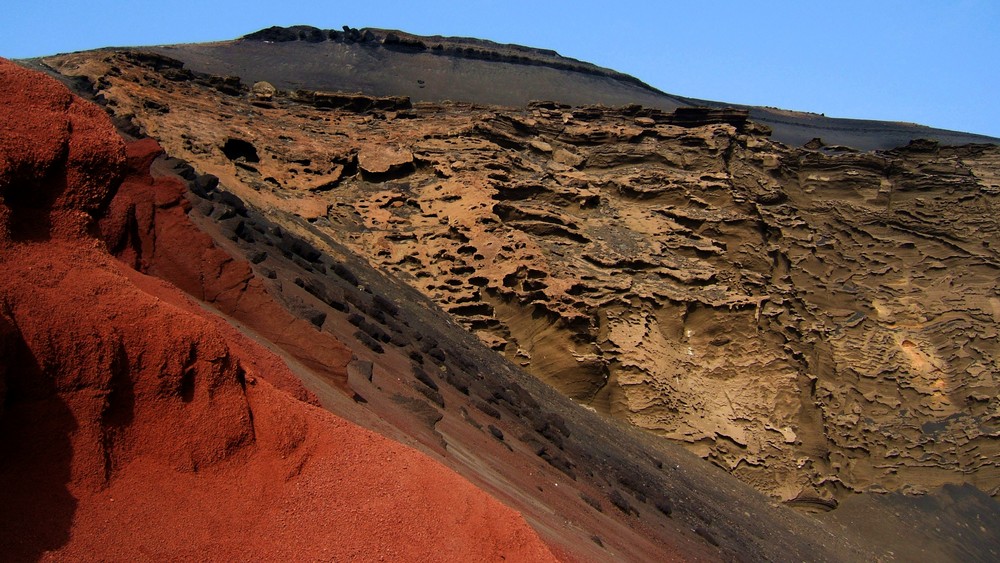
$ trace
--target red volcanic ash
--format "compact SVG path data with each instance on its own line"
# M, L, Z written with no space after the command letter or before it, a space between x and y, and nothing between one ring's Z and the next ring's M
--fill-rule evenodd
M352 357L351 351L329 333L319 331L309 322L295 317L270 297L246 261L237 260L216 246L210 237L195 226L188 218L189 202L183 197L186 189L175 177L153 178L150 172L152 161L164 151L154 139L148 138L128 144L126 151L126 176L99 222L101 235L114 255L136 270L164 280L249 327L257 333L292 354L296 360L346 386L346 367ZM319 404L282 365L282 369L267 369L269 382L303 400ZM219 329L233 334L236 339L245 338L230 325L215 317Z
M552 555L519 515L425 456L300 401L268 382L296 391L294 377L275 356L203 311L177 288L139 272L111 256L97 236L97 223L125 169L125 146L100 108L75 97L53 80L0 59L0 421L0 551L7 560L381 560L552 560ZM122 252L134 267L156 250L147 249L143 257ZM168 190L160 203L176 201ZM100 231L117 232L107 222Z

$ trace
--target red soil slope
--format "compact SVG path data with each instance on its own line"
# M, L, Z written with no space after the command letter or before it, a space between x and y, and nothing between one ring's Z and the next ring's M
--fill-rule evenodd
M250 327L258 334L289 352L315 372L327 375L333 381L341 381L346 391L346 366L352 359L351 351L328 333L320 331L309 322L295 317L267 294L260 279L254 276L248 263L234 258L216 246L210 237L190 222L187 213L189 204L184 197L185 187L174 177L153 178L150 171L153 160L164 151L154 139L147 138L129 144L126 149L126 176L99 222L101 235L114 255L138 271L160 278ZM285 370L270 370L268 381L296 396L314 402L295 377L284 378ZM219 321L220 329L243 338L233 327Z
M126 148L100 109L73 96L57 82L0 60L0 410L0 552L9 560L291 559L298 560L547 560L553 557L519 515L436 463L418 453L304 403L269 383L303 394L279 359L211 316L172 285L140 273L110 255L99 238L95 218L102 214L124 169ZM112 213L100 230L120 242L122 233L141 224L126 217L142 206L111 204ZM155 186L151 178L125 178L123 193L137 183ZM220 277L223 285L240 277L236 263ZM156 206L181 205L167 189ZM143 267L143 257L119 248L132 265ZM149 147L137 146L131 156L150 155Z

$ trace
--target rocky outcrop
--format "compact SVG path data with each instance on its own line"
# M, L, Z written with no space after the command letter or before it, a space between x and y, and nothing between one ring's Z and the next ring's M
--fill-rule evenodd
M174 92L110 78L102 94L164 144L258 208L300 210L306 201L320 202L327 211L307 217L314 232L336 239L424 293L490 346L580 402L682 443L757 487L785 500L817 499L829 506L849 491L925 490L947 482L970 482L989 492L996 489L996 388L991 376L996 357L994 286L996 232L991 213L997 195L997 147L988 145L951 148L924 143L881 153L792 149L772 142L739 112L659 114L631 106L617 109L541 103L517 110L475 107L464 104L416 104L408 116L325 111L321 128L291 99L264 110L242 100L239 111L221 119L184 100L203 96L197 84ZM253 117L256 131L282 131L249 139L260 155L259 169L250 170L226 159L217 147L243 127L234 115ZM406 169L380 176L365 170L365 147L396 147ZM303 159L342 166L324 191L302 191ZM151 99L172 109L168 113L144 111L139 101ZM80 57L58 63L71 74Z
M223 276L200 287L223 301L239 264L217 260L216 250L192 244L189 263L171 262L171 238L185 229L171 210L182 208L170 183L152 180L142 168L155 152L148 141L127 150L101 109L74 96L54 81L0 60L0 119L5 133L0 139L0 358L3 405L0 420L0 547L8 559L315 559L552 559L551 554L521 517L427 457L306 404L270 384L297 382L283 361L166 282L137 271L130 266L192 281L182 269L222 265ZM126 154L137 177L124 177L125 201L111 200L116 216L98 227L124 169ZM107 234L124 261L111 257L96 231Z
M337 92L328 92L305 90L298 90L290 94L290 98L295 101L323 109L344 109L357 112L376 111L396 111L410 109L412 106L409 98L402 96L374 97L361 94L352 94Z
M413 154L408 149L404 149L374 145L362 147L358 154L358 167L363 172L376 177L382 177L386 174L404 172L413 169Z
M84 217L86 235L60 239L59 245L11 240L3 257L5 313L0 326L3 373L4 410L0 417L0 447L4 448L1 544L10 558L36 558L44 549L50 557L131 559L151 553L169 558L402 558L540 559L548 554L517 516L420 455L293 399L273 384L417 446L523 511L562 558L651 560L678 552L690 557L772 557L778 553L856 552L809 522L781 510L764 515L766 502L736 482L720 496L717 480L691 471L692 459L577 408L491 353L411 290L399 286L316 231L312 243L286 229L301 230L294 220L278 224L223 188L217 177L195 172L187 163L162 157L158 144L148 139L127 144L121 169L121 143L110 134L124 180L109 204ZM46 400L69 409L65 417L46 411L53 422L38 424ZM751 523L724 522L718 516L728 511L760 515ZM222 143L215 149L234 167L247 162L243 155L231 160ZM781 537L765 544L752 538L779 528ZM27 187L17 177L4 186L5 206L12 189ZM342 342L350 343L352 359L343 371ZM428 555L419 539L446 546ZM61 170L56 161L45 176L58 179ZM607 502L628 507L627 512L606 510ZM97 483L91 490L77 480L80 475ZM56 392L35 383L59 381ZM307 383L317 396L303 392L297 381ZM97 454L86 448L102 435ZM483 506L491 521L480 526ZM253 268L235 257L245 252ZM25 387L42 390L27 398ZM77 476L67 476L68 458ZM374 520L390 524L373 530Z

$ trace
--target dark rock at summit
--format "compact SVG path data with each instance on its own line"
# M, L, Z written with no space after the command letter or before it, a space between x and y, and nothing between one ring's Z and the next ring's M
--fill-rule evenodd
M189 70L222 76L239 76L246 84L265 80L281 89L356 92L374 96L405 96L414 101L450 101L517 106L536 100L550 100L573 105L600 104L611 106L638 104L671 112L679 107L739 108L749 112L750 119L771 129L773 139L792 146L801 146L819 137L825 144L847 146L862 150L895 148L918 138L933 139L945 145L999 142L991 137L897 122L834 118L818 114L687 98L662 92L631 76L559 55L554 51L468 38L414 35L395 30L363 29L324 30L308 26L270 27L232 41L146 48L182 62Z

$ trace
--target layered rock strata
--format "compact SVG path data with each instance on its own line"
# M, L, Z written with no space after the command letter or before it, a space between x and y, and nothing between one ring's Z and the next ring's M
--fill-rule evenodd
M916 492L951 482L968 482L994 493L1000 484L997 442L997 243L998 149L995 145L948 147L916 142L892 151L861 153L840 148L795 149L773 142L740 112L673 114L634 106L611 108L538 103L517 110L458 103L415 103L412 108L376 109L377 99L353 109L319 109L281 92L263 106L243 88L225 92L205 77L165 74L133 52L73 55L48 62L62 73L89 77L113 113L127 119L251 205L308 224L305 236L333 238L429 296L487 344L581 403L677 441L773 496L806 505L829 506L847 492L903 489Z
M55 81L0 60L0 405L0 549L8 560L436 559L555 559L522 517L428 457L299 400L310 397L282 360L171 285L130 267L170 264L178 249L164 248L171 235L151 237L151 213L162 216L153 229L185 229L183 222L162 219L183 206L175 181L155 181L148 176L150 142L126 148L101 108L75 97ZM171 265L205 275L215 249L203 234L192 241L188 261ZM225 296L230 273L246 266L229 258L221 276L204 284ZM109 234L125 261L113 258L98 233ZM115 187L123 181L126 202L115 196ZM99 225L109 206L119 211ZM156 245L118 243L157 241Z

